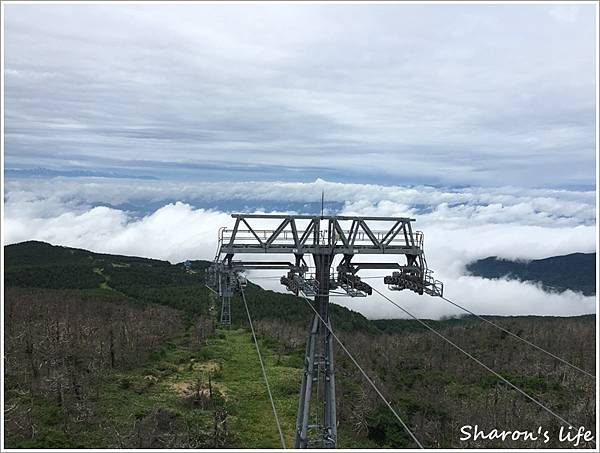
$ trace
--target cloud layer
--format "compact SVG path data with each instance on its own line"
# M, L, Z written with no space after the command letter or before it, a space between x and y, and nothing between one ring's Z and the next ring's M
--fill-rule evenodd
M595 192L520 189L512 187L483 190L478 188L446 189L427 186L404 187L330 183L322 180L311 183L290 183L200 184L96 178L55 178L50 180L11 180L5 185L5 243L34 239L102 252L137 255L179 262L189 258L210 260L214 257L218 227L232 225L230 214L213 208L225 200L243 200L249 211L269 211L274 202L297 202L300 212L311 212L312 206L302 209L302 202L319 197L322 189L332 199L340 202L339 214L412 216L417 219L415 227L425 232L425 249L429 265L444 282L447 296L479 313L570 315L595 312L595 298L572 293L548 294L535 285L510 281L492 281L466 276L464 267L469 261L493 255L513 259L533 259L575 252L594 252L596 248ZM457 314L457 310L440 300L404 292L391 295L418 315L433 318ZM336 302L373 317L402 317L401 313L378 296L365 299L335 298ZM160 206L141 216L113 206L126 206L132 203ZM260 279L261 276L277 276L271 273L249 275L263 286L282 291L276 279ZM381 279L368 281L383 290ZM382 275L375 272L366 275Z
M594 184L595 116L595 5L323 5L187 5L10 5L5 6L5 158L8 168L85 169L208 180L256 179L312 181L317 175L330 180L392 184L423 183L568 187Z

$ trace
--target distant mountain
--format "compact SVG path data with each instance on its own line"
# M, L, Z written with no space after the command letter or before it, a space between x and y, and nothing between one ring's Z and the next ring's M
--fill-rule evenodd
M467 265L467 270L471 275L493 279L504 278L541 283L546 290L563 292L562 291L569 290L580 292L587 296L596 295L596 253L574 253L568 255L558 256L529 261L515 261L507 260L496 257L490 257L473 262Z

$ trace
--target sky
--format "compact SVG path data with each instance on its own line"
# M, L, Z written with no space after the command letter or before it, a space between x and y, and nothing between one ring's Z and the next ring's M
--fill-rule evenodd
M232 226L231 212L318 213L323 192L327 214L383 216L409 216L416 219L414 228L424 232L427 263L445 284L445 295L479 314L575 316L596 311L596 300L571 291L551 295L534 283L476 278L466 272L467 263L490 256L523 261L570 253L596 251L596 170L595 5L340 5L311 4L225 5L27 5L5 4L5 95L3 237L5 245L32 239L101 252L134 255L180 262L186 259L213 259L220 226ZM433 318L458 315L457 309L439 300L401 291L393 297L417 316ZM364 299L335 298L335 302L374 318L405 317L377 295ZM266 288L283 291L276 279L252 272L248 277ZM385 290L382 281L370 280L377 289Z
M11 170L42 168L63 171L81 170L194 181L262 180L313 181L319 177L331 181L396 185L413 184L589 188L595 186L595 5L426 5L320 4L206 5L12 5L5 5L5 165Z

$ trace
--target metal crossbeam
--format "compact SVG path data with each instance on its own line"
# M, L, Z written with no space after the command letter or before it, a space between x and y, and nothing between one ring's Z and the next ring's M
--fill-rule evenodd
M316 219L323 220L353 221L358 219L368 221L405 221L409 222L416 221L416 219L405 217L391 217L369 216L333 216L297 215L273 214L253 214L235 213L230 216L236 219L283 219L287 218L292 219L306 220L307 219L312 220Z
M233 214L236 221L232 229L222 228L219 234L219 245L217 255L231 255L245 253L264 253L307 254L319 253L325 246L334 254L391 254L420 255L422 251L418 244L422 242L422 232L413 233L410 224L413 219L406 218L350 217L336 217L326 216L322 217L267 215L247 215ZM248 219L265 219L281 221L275 229L259 229L252 226ZM385 230L376 230L370 227L367 221L386 222L395 222L392 226ZM302 229L297 224L297 220L309 220L309 224ZM342 225L344 221L352 221L350 229L345 229ZM326 220L327 228L322 229L320 224L322 220ZM245 228L240 230L240 223L244 224Z

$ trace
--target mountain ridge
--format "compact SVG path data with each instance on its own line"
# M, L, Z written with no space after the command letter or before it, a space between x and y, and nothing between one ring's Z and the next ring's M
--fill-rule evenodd
M546 291L553 292L562 292L568 290L582 293L587 296L592 296L596 294L596 253L586 253L577 252L569 254L534 260L509 260L492 256L469 263L465 268L471 275L491 279L505 278L530 282L539 282Z

